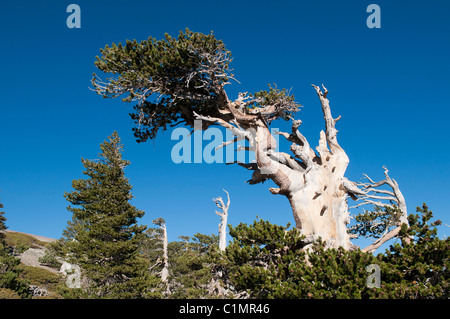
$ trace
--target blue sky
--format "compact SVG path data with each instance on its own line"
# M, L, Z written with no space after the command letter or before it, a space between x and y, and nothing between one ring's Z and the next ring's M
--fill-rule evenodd
M158 217L166 218L170 241L181 235L217 233L219 221L212 198L224 195L222 188L228 189L231 196L229 223L236 225L240 222L251 223L258 216L278 224L294 223L289 204L284 197L271 195L267 184L251 186L244 183L251 176L244 168L219 164L174 164L171 159L171 149L177 142L170 139L170 131L164 132L156 140L141 144L136 143L132 133L133 124L128 115L132 106L118 100L104 99L89 90L96 55L105 44L123 42L127 39L146 40L150 35L160 40L165 32L174 35L187 27L193 31L208 33L213 30L216 37L223 40L234 57L232 67L239 82L227 87L230 98L237 98L238 92L266 90L268 82L289 88L303 107L296 117L303 121L301 129L313 147L317 145L320 130L324 127L319 101L311 84L323 83L328 87L333 116L343 116L338 125L338 138L351 160L346 175L350 180L359 181L365 172L375 180L384 179L382 166L387 165L393 178L397 180L405 196L410 214L425 201L438 218L449 224L450 198L450 156L448 122L450 107L446 94L450 86L450 26L448 20L450 1L230 1L222 2L200 1L29 1L3 1L0 16L1 51L0 108L0 194L10 229L59 239L70 217L63 193L71 190L71 180L83 177L81 158L96 159L100 144L117 129L125 148L124 157L133 163L126 170L134 189L134 204L147 213L140 223L149 225ZM366 25L367 5L377 3L381 9L381 29L369 29ZM81 7L81 29L68 29L66 7L73 2ZM449 228L441 225L440 236L449 235ZM288 123L276 122L282 130L288 130Z

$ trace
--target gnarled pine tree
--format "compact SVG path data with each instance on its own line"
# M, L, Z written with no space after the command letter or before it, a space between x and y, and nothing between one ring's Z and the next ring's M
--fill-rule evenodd
M348 231L349 216L347 198L368 195L366 191L344 177L349 161L348 156L338 142L336 124L340 117L334 118L331 113L327 89L312 85L319 98L326 129L320 133L319 146L314 150L299 130L302 121L293 119L300 106L288 90L273 87L253 93L240 93L235 100L229 99L224 87L234 78L229 65L232 60L230 52L221 40L217 40L212 33L207 35L186 30L176 38L166 34L164 40L157 40L151 37L145 41L127 41L125 45L119 44L105 47L95 63L98 69L111 76L105 80L94 74L92 83L96 92L106 98L122 97L125 102L136 101L134 112L130 114L137 126L133 129L139 143L156 137L159 130L182 124L193 127L196 120L201 120L201 130L213 125L219 125L231 131L235 137L221 146L230 145L244 140L250 145L247 150L255 152L256 163L236 163L254 172L249 184L255 184L270 180L278 186L269 189L271 193L285 196L289 201L297 227L306 238L304 242L313 242L320 237L331 247L353 248ZM291 154L276 151L276 141L269 128L272 120L281 119L292 121L292 132L278 132L292 144L290 148Z

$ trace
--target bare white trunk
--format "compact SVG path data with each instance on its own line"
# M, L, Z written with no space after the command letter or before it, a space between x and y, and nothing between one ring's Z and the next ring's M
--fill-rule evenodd
M321 238L331 247L337 247L341 246L350 250L353 246L350 241L349 235L347 232L347 225L350 219L347 205L348 189L354 186L344 176L349 161L345 153L325 153L325 149L321 150L323 156L320 165L313 164L303 172L294 171L287 175L290 186L287 194L293 213L297 228L301 230L302 234L314 240Z
M163 282L167 282L167 279L169 275L169 271L168 254L168 239L166 225L160 225L161 229L163 230L163 234L162 238L163 242L163 260L164 266L161 272L161 279Z
M345 191L341 186L342 182L334 180L325 172L315 171L312 176L307 176L312 179L306 183L305 186L292 193L289 199L297 226L301 230L302 234L315 240L320 237L331 247L337 247L341 246L347 249L353 248L347 230L347 225L349 222L349 216L347 202L347 195ZM321 183L325 180L328 183Z
M318 155L311 149L307 141L298 131L301 121L294 121L292 129L293 134L279 133L294 143L291 148L299 162L287 154L275 152L275 142L265 126L259 126L256 133L256 156L259 172L263 178L271 178L280 188L270 188L271 193L285 195L289 200L297 227L303 235L313 240L320 238L325 241L329 247L342 247L346 249L354 248L347 230L347 225L350 220L347 203L348 192L360 192L356 185L344 177L349 161L348 157L344 151L337 142L335 124L339 118L333 120L326 95L327 91L323 94L319 88L315 87L320 98L326 124L326 130L321 132L317 149Z
M194 113L195 118L220 125L233 132L235 139L224 143L220 147L231 144L244 139L248 141L250 146L244 149L255 152L256 163L246 163L234 162L239 165L253 171L252 177L247 183L252 184L262 183L267 180L273 181L278 187L269 189L272 194L286 196L291 205L297 228L312 241L321 237L329 247L343 247L347 249L355 248L350 241L347 225L349 221L349 215L347 203L348 196L354 199L367 194L355 184L344 177L350 159L337 141L337 131L335 125L341 117L333 118L327 96L328 90L322 85L323 91L317 86L313 85L319 98L325 122L325 130L320 132L319 144L314 151L299 130L302 121L292 119L292 132L288 133L282 132L277 133L293 143L290 148L293 155L276 151L276 141L269 130L268 123L286 110L296 111L297 107L285 99L263 107L245 108L253 102L244 102L244 94L234 102L230 102L224 92L222 107L217 117L203 116Z
M230 198L229 193L225 190L224 190L227 194L227 204L225 204L223 200L220 196L216 198L213 199L217 207L221 209L221 212L215 211L215 213L219 216L220 216L221 221L219 225L219 247L220 251L225 251L227 244L226 240L227 232L227 225L228 211L230 203Z

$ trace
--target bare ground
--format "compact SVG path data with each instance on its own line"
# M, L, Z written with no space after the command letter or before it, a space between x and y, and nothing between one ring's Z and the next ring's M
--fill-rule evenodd
M30 266L41 268L45 269L54 273L58 273L58 270L53 268L41 265L38 260L45 255L45 247L40 248L30 248L28 249L18 256L23 264ZM6 230L6 232L11 232L25 234L33 237L40 241L45 242L51 242L57 240L55 239L41 236L32 234L14 231Z

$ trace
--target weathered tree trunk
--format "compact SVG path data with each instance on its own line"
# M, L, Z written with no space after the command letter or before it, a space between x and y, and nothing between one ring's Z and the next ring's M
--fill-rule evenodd
M168 253L168 241L167 230L166 225L160 225L161 229L163 230L163 234L162 238L163 242L163 260L164 266L161 272L161 279L163 282L167 282L168 277L169 273Z
M347 249L353 248L347 229L349 218L347 202L348 192L352 190L358 192L355 185L347 180L344 175L350 160L337 142L335 124L339 120L332 118L328 100L326 96L327 92L323 93L315 86L320 99L326 125L326 131L321 131L319 145L316 149L318 154L313 151L306 140L298 131L301 121L293 121L293 134L279 133L294 143L290 149L301 162L298 162L287 154L275 152L275 139L270 134L267 127L260 124L256 131L256 158L259 170L263 177L267 176L280 187L269 189L274 194L281 194L287 197L292 209L297 228L311 240L316 240L320 237L331 247L343 247Z
M329 247L343 247L347 249L355 248L350 241L350 236L347 231L349 216L347 201L348 195L355 199L357 195L365 195L355 184L344 177L350 159L337 141L337 131L335 125L340 118L333 119L327 97L328 92L325 87L323 93L319 87L313 85L320 100L325 122L325 131L321 131L320 135L319 144L316 148L317 153L310 147L306 138L299 132L300 120L292 120L292 133L277 132L292 143L290 149L294 156L281 152L276 152L276 140L269 130L267 119L282 106L270 105L264 108L246 109L242 96L234 102L230 102L224 92L223 97L225 108L221 112L220 117L202 116L194 113L196 119L204 120L218 124L232 131L236 138L232 141L224 143L221 147L243 139L248 140L250 145L247 149L255 152L256 163L236 163L254 172L251 178L248 182L253 185L271 179L279 188L270 188L271 193L286 196L290 203L297 228L312 242L321 237Z
M349 222L349 216L347 202L347 194L341 187L341 182L332 178L328 178L326 171L317 170L313 175L305 177L309 180L305 186L298 190L291 193L288 197L293 212L297 227L306 236L316 241L320 236L329 246L336 247L341 246L349 250L352 246L347 230L347 225ZM323 184L319 182L328 179L327 183Z
M225 251L227 244L226 240L227 230L226 232L227 226L228 211L230 204L230 198L229 193L225 190L224 190L227 194L227 204L225 204L223 200L220 196L212 200L215 202L216 206L222 210L222 212L215 211L215 213L219 216L220 216L221 221L219 225L219 247L220 251Z

